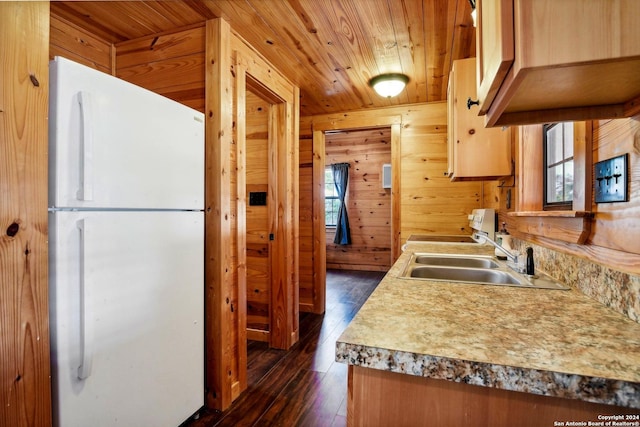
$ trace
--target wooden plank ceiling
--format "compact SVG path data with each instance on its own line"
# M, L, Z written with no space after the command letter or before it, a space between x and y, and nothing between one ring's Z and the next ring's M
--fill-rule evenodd
M52 1L50 11L112 44L202 23L208 19L222 17L230 23L232 28L301 89L301 116L322 114L411 103L439 101L446 99L448 75L453 60L475 56L475 32L470 15L471 7L468 0L187 0L177 1ZM379 96L367 85L370 77L389 72L406 74L411 79L408 86L398 98L388 99Z

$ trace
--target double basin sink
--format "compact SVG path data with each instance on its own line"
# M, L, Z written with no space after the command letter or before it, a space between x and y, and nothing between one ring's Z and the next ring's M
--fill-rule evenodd
M547 289L570 289L545 275L538 272L535 276L525 275L509 269L505 263L490 256L428 253L413 253L401 276L405 278L427 280L478 284L510 286Z

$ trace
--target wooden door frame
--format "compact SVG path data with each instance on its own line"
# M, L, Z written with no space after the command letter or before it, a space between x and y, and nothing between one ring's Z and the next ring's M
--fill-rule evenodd
M401 210L400 199L401 193L400 186L401 146L400 142L402 117L398 115L391 115L380 118L352 117L348 116L340 120L312 123L313 153L313 171L312 175L313 185L312 195L313 225L313 286L314 292L312 312L317 313L324 313L326 309L326 236L324 196L324 174L326 159L326 147L325 132L330 131L349 131L362 129L391 128L391 153L392 175L391 202L391 244L390 261L392 265L401 253L400 236L400 218Z
M287 148L287 102L242 66L243 61L238 59L241 55L237 54L238 83L243 79L245 84L238 84L237 88L236 109L246 111L246 95L247 89L269 103L268 144L268 192L269 232L274 238L269 241L270 291L269 324L268 342L271 348L288 349L297 339L297 333L293 334L294 328L292 299L296 299L289 288L287 258L290 254L285 214L286 210L281 208L289 203L287 188L290 174L287 168L291 163L288 159L290 152ZM238 173L238 198L243 195L243 203L238 205L238 243L242 236L243 246L238 245L239 266L243 266L242 272L243 278L239 280L239 291L246 295L246 214L240 215L240 207L246 211L246 121L238 120L237 129L244 128L237 136L238 151L237 155L238 169L244 171L242 177ZM243 346L246 354L246 300L245 302L244 328L245 332L244 343L237 343ZM297 319L297 309L294 315ZM245 223L240 223L241 218Z
M240 38L233 34L229 25L224 19L218 18L206 22L205 99L205 166L205 369L206 407L213 409L225 410L247 387L246 304L246 94L248 84L253 92L272 102L270 132L274 142L276 197L274 205L277 213L275 236L275 251L279 260L275 294L277 298L274 308L278 321L270 336L271 346L288 349L298 340L298 268L299 224L298 179L299 89L278 72Z

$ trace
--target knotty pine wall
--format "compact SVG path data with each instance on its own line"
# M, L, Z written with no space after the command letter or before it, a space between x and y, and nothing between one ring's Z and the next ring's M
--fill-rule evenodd
M51 14L50 19L50 38L49 57L60 56L99 70L108 74L112 74L115 68L113 64L114 56L114 47L109 43L88 33L84 30L70 23L61 17Z
M48 307L48 235L47 200L48 102L49 80L48 65L49 25L48 2L0 2L0 234L0 425L14 427L51 425L49 312Z
M268 341L269 321L270 289L269 216L269 206L250 206L248 198L251 192L269 192L269 172L268 168L269 146L269 106L267 102L251 92L247 92L246 103L246 160L247 164L246 183L247 206L246 213L247 234L246 239L247 254L246 258L247 282L247 334L250 339Z
M632 118L616 120L602 120L594 122L593 131L593 163L628 153L629 155L629 202L592 204L592 210L595 214L595 221L592 226L592 233L589 239L592 245L608 248L619 251L640 255L640 114ZM640 258L636 258L637 264L635 274L640 274Z
M524 234L516 235L524 240L539 244L557 251L587 259L599 264L630 274L640 275L640 115L631 118L594 121L592 135L592 167L596 162L629 153L629 202L595 203L593 192L590 197L590 208L594 215L589 236L584 245L565 243L549 238ZM516 229L518 218L501 215L501 220L507 222L511 229ZM501 212L506 212L504 201L506 193L503 189L499 193ZM540 132L521 132L525 139L531 135L540 135ZM518 179L527 174L527 170L518 172ZM542 191L541 183L538 191ZM529 125L533 128L539 125Z
M325 146L326 155L325 164L350 163L349 173L348 192L346 200L352 241L351 245L338 245L333 243L335 227L327 228L326 241L326 268L346 270L386 271L392 266L391 247L391 190L382 188L382 164L391 162L391 140L390 127L378 129L346 131L326 135Z
M400 124L399 146L391 145L391 162L400 175L400 188L393 190L399 199L399 207L390 219L399 223L399 239L402 245L411 234L437 234L470 235L467 216L474 208L489 207L498 207L500 202L497 181L452 182L445 175L447 168L447 107L445 102L435 102L346 112L324 115L302 117L300 125L300 311L318 311L323 307L322 298L324 294L324 276L318 265L326 254L319 251L317 228L313 226L321 217L313 208L313 188L318 185L314 180L314 163L326 165L326 153L313 150L313 132L346 129L388 128L394 124Z
M314 284L316 280L316 273L314 269L314 257L317 256L314 250L314 246L318 247L318 243L314 238L313 181L313 140L310 134L304 135L302 131L299 141L299 178L300 182L299 197L299 252L300 256L299 265L299 306L301 312L314 312L315 301L318 297L316 288Z
M189 28L167 34L163 34L119 43L115 46L115 74L119 77L189 106L200 111L204 111L205 105L205 27L201 25L193 28Z

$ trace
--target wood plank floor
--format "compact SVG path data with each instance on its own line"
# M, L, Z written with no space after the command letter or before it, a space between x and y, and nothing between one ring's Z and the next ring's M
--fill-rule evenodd
M278 426L333 427L346 426L347 365L335 362L335 342L359 309L383 277L384 272L368 272L327 270L326 314L322 315L300 313L300 341L288 351L269 349L265 343L251 341L248 345L248 389L224 412L202 410L198 419L185 422L181 427L248 426Z

